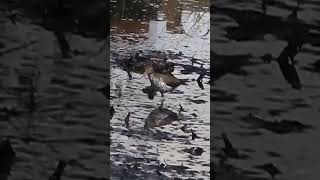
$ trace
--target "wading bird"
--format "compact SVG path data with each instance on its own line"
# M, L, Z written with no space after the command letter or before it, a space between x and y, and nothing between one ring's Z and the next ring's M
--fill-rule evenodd
M161 73L157 73L155 72L153 67L151 66L149 66L144 73L144 74L148 76L149 80L150 80L151 86L154 91L155 92L159 91L161 94L163 98L164 94L164 93L169 92L175 89L179 86L186 83L187 81L187 79L179 79L174 76L174 75L166 73L167 74Z

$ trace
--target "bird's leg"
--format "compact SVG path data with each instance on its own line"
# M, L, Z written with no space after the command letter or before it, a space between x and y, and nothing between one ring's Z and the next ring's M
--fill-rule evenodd
M131 79L132 81L132 76L130 70L128 68L127 73L130 81Z
M162 98L161 103L161 104L159 108L160 110L163 109L164 98L163 100Z
M160 90L161 96L164 97L164 94L162 90Z

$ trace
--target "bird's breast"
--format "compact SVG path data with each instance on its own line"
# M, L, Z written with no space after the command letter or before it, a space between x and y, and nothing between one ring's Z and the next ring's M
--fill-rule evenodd
M155 85L156 86L162 91L166 92L167 91L171 91L172 89L173 88L169 86L164 82L163 78L154 76L153 74L151 77L152 80Z

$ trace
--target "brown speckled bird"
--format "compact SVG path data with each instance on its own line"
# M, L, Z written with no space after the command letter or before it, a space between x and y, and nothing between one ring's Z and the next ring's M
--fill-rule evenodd
M155 72L153 67L152 66L148 66L145 71L144 74L149 76L148 77L149 79L152 87L154 87L155 91L160 91L162 97L165 92L168 92L173 90L179 86L186 83L187 81L187 79L179 79L170 73L157 73Z

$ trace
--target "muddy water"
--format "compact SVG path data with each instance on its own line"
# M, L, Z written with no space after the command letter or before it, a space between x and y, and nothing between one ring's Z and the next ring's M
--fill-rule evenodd
M112 179L171 179L175 178L182 179L209 179L210 137L210 95L209 76L203 78L204 90L200 88L194 79L198 79L199 73L184 69L192 65L191 57L194 57L193 67L203 68L209 72L210 62L210 35L209 31L210 15L208 11L208 2L202 1L171 1L164 1L145 3L138 1L134 6L127 1L114 1L111 22L111 103L115 109L115 113L110 123L112 128L110 153L113 173ZM139 50L148 51L154 50L174 54L184 54L178 56L169 56L168 61L175 63L175 69L173 73L177 78L188 79L187 84L180 86L172 92L166 93L163 98L159 93L152 101L141 90L150 84L149 80L140 74L132 73L134 79L130 80L127 74L120 65L118 58ZM154 116L163 114L172 114L171 119L159 127L155 127ZM199 156L192 155L187 151L194 147L202 148L204 152ZM192 140L190 132L185 132L180 129L186 125L189 130L193 130L200 138ZM124 120L130 111L130 117L129 126L125 126ZM179 113L179 104L186 110ZM158 109L163 101L162 112ZM162 164L166 164L166 168L161 168ZM195 118L192 113L197 114ZM149 128L145 128L146 123Z
M0 96L1 102L0 137L8 137L17 156L8 179L12 180L31 179L47 179L53 172L59 159L67 160L67 166L61 179L103 179L107 177L106 162L105 132L107 119L105 109L107 99L96 89L105 85L106 64L105 58L107 53L99 53L97 48L102 46L103 42L73 34L66 35L71 47L83 53L70 59L62 59L60 53L57 41L52 32L46 30L42 27L32 24L30 19L25 18L22 13L17 20L16 25L12 24L6 16L6 11L1 11L0 59L0 79L1 85ZM30 84L34 85L35 91L31 91Z
M256 65L242 68L247 72L245 76L228 74L215 81L216 85L212 87L218 92L215 96L224 96L214 101L214 106L211 116L214 121L213 132L214 136L213 141L217 142L217 146L212 151L217 171L217 179L270 179L268 173L255 168L253 166L269 163L275 164L282 172L278 179L298 180L303 179L316 180L320 178L317 172L320 160L319 152L320 146L315 142L320 136L319 110L320 85L319 66L312 65L319 59L319 44L312 41L318 39L319 29L319 5L314 1L303 1L298 12L298 17L306 23L305 27L312 27L310 31L314 33L314 37L309 39L303 46L302 51L298 53L295 59L297 60L296 68L303 86L301 90L292 89L290 85L284 79L277 63L265 64L261 58L264 54L269 53L277 57L287 44L277 34L282 29L272 32L254 34L258 31L251 29L241 33L250 35L238 42L228 32L229 27L238 27L241 16L236 16L239 9L251 11L262 14L261 1L242 2L221 0L215 2L214 14L212 15L214 32L213 51L218 54L226 55L242 55L249 54L253 56L249 60L256 63ZM276 120L293 120L314 127L305 131L280 133L272 128L260 128L249 123L242 118L251 113L267 122L272 122ZM230 159L222 164L220 160L221 148L224 147L221 137L221 133L226 133L235 147L243 154L250 157L246 159ZM273 5L267 7L267 15L276 17L278 19L285 19L292 11L296 5L296 1L276 1ZM269 27L274 28L271 24L267 24L265 29ZM241 11L240 15L245 16L245 12ZM237 61L236 56L233 61Z

